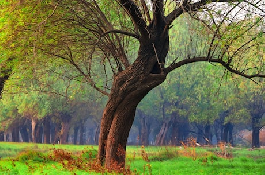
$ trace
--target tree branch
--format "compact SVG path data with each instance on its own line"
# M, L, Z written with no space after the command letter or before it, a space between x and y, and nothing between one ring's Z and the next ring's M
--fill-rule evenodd
M127 12L133 21L136 27L137 27L141 34L146 35L148 33L146 29L147 28L145 20L144 20L142 15L137 5L131 0L119 0L119 2L121 5Z
M229 71L231 72L239 75L249 79L256 77L265 78L265 74L256 74L248 75L250 74L245 74L244 71L240 71L232 68L229 64L224 61L220 59L212 59L208 57L194 57L194 58L182 60L176 63L173 63L168 67L164 69L164 73L166 73L166 74L184 65L197 62L204 62L219 63L225 68Z
M131 33L126 31L120 30L110 30L106 32L101 35L101 37L103 37L108 34L111 33L118 33L133 37L137 39L141 38L139 37L140 36L134 33Z

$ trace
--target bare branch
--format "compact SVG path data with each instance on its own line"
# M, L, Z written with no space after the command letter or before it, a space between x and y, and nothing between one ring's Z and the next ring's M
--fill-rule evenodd
M224 61L220 59L213 59L206 57L195 57L191 59L188 59L182 60L176 63L173 63L168 67L164 69L164 73L166 73L166 74L184 65L197 62L204 62L219 63L225 68L229 71L231 72L239 75L249 79L256 77L265 78L265 74L254 74L250 75L243 72L245 71L240 71L235 69L229 66L231 65L229 64Z
M118 33L133 37L137 39L141 38L139 36L139 35L125 31L121 30L110 30L106 32L102 35L100 36L103 37L108 34L111 33Z

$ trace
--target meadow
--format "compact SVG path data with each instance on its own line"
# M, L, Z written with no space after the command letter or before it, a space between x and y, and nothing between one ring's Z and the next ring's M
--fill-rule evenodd
M180 146L165 146L161 147L155 146L150 146L146 147L140 146L127 146L127 160L126 169L119 169L114 167L113 171L108 171L96 164L95 159L97 151L97 146L83 145L69 145L22 143L0 142L0 174L36 174L59 175L86 174L139 174L152 175L193 174L204 174L241 175L246 174L265 175L265 149L232 148L221 145L214 147L195 147L186 145Z

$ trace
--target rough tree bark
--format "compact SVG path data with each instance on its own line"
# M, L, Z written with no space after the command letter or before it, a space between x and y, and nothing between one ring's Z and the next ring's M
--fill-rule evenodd
M126 69L116 75L114 79L108 101L104 110L101 122L98 159L101 164L105 161L105 167L111 169L112 164L116 164L121 167L125 167L125 155L127 139L129 135L129 132L134 120L136 107L149 91L160 84L166 79L166 75L161 68L168 51L169 45L168 28L166 25L165 20L161 18L159 21L159 25L154 24L149 27L149 32L143 32L139 40L140 46L136 61ZM122 2L126 4L128 2Z

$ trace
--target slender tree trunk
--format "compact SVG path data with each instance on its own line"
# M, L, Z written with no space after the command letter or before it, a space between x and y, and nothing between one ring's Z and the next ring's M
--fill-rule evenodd
M70 128L70 124L71 116L68 114L62 114L61 118L62 117L61 129L60 142L62 144L66 144L67 142L67 136Z
M0 131L0 141L4 141L4 131Z
M25 125L20 126L20 131L23 142L29 142L29 134L27 129L27 125L23 124Z
M12 130L12 142L19 142L19 126L14 126Z
M74 137L73 142L76 146L77 142L77 138L78 134L79 126L75 126L74 129Z
M40 121L38 121L35 128L35 132L36 134L35 135L36 139L36 143L42 143L43 129L42 122Z
M209 123L207 122L206 126L205 127L205 142L207 145L211 144L211 137L210 128L211 128Z
M45 144L49 144L51 143L50 141L51 137L50 139L51 132L50 117L51 116L46 116L43 121L43 141Z
M201 144L202 146L204 144L203 137L204 135L203 130L203 126L199 124L197 124L198 133L197 136L197 143Z
M176 118L175 117L172 121L172 125L171 123L172 129L171 140L171 144L175 146L178 145L179 145L179 123L178 123Z
M260 132L260 124L259 122L261 117L257 114L256 115L252 115L252 148L260 148L260 142L259 138Z
M99 143L99 139L100 127L98 123L96 128L94 140L95 140L95 144L98 144Z
M159 145L163 145L167 144L165 142L167 132L169 128L169 123L170 122L167 121L163 122L163 123L159 133L158 134L156 138L156 143L154 144Z
M35 143L36 143L36 130L37 120L38 122L37 118L33 118L31 119L32 127L32 142Z
M84 145L84 141L85 137L84 138L85 132L84 124L85 123L81 122L80 129L80 139L78 140L80 140L79 144L82 145Z
M149 135L148 126L146 118L146 117L142 112L141 117L141 135L140 133L141 137L138 139L141 139L141 145L147 146L149 143Z

